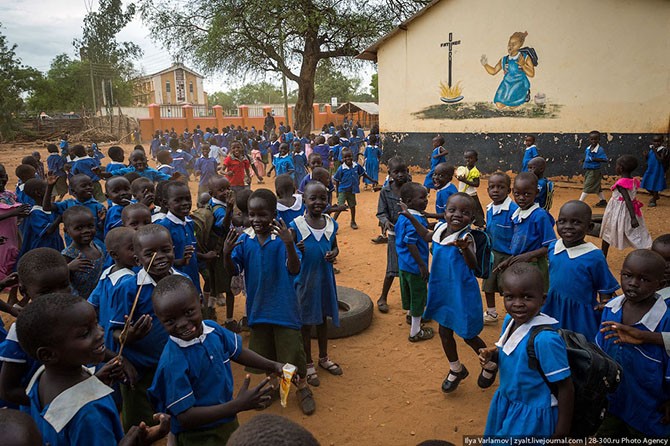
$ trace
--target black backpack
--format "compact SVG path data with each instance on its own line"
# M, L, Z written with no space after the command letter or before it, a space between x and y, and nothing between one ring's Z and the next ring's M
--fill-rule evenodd
M538 371L554 396L557 396L556 385L549 382L541 368L534 349L534 342L536 335L542 331L549 330L557 332L565 342L567 349L567 356L571 371L571 376L574 386L574 405L572 423L570 435L574 438L583 438L594 435L602 423L608 407L607 395L615 391L621 379L622 367L594 343L587 340L584 335L565 329L556 329L547 325L541 325L532 328L527 346L527 352L529 359L529 368Z
M475 254L477 262L476 266L473 271L476 277L484 279L489 278L493 265L492 241L490 235L484 231L475 229L470 229L469 232L472 236L475 244Z

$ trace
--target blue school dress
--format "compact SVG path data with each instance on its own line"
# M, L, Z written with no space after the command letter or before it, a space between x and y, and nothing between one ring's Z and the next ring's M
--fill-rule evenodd
M295 282L296 290L300 304L301 318L302 325L318 325L323 323L326 317L331 317L334 325L339 327L339 319L336 283L332 263L325 260L325 254L333 249L333 245L339 225L330 217L325 214L326 226L321 230L317 230L309 226L304 216L300 216L293 221L290 226L296 233L298 242L303 241L306 248L302 254L301 268Z
M623 421L630 426L648 436L668 438L670 434L670 424L661 424L663 413L658 410L659 406L670 399L670 359L663 346L650 344L633 345L624 343L614 344L616 338L604 339L605 335L599 331L595 342L622 367L623 371L620 383L615 392L609 395L609 413ZM643 331L662 333L670 333L670 307L657 293L656 301L652 307L633 327ZM623 307L626 297L622 295L608 302L603 312L602 321L622 322L623 314Z
M522 162L522 167L521 172L527 172L528 170L528 165L529 161L538 156L539 156L537 149L535 145L531 145L531 146L525 148L524 154Z
M436 214L440 215L439 222L445 222L444 217L443 218L445 212L447 203L450 196L458 192L457 187L452 183L448 183L436 192L436 202L435 204Z
M494 103L501 103L507 106L512 107L518 106L528 102L529 98L530 82L526 74L518 64L518 60L521 53L513 57L507 55L502 58L501 62L504 73L503 79L496 92L494 99Z
M76 159L72 165L70 172L70 177L79 174L84 174L88 176L93 182L100 181L100 177L92 171L93 169L101 166L99 160L86 156Z
M155 222L165 227L170 231L174 248L175 260L183 258L185 249L189 245L195 248L197 245L195 234L194 224L191 218L187 217L182 220L170 212L167 215L164 219ZM191 279L199 294L201 293L200 279L196 252L193 252L188 264L176 268Z
M176 172L178 172L187 178L189 177L188 167L190 166L193 159L193 155L180 149L172 152L172 166Z
M106 165L105 170L105 171L109 173L114 172L114 171L120 169L128 167L122 162L112 161Z
M201 156L195 161L194 170L200 173L199 186L202 187L208 187L210 179L216 176L217 172L218 164L214 158L205 157Z
M654 152L661 149L668 150L663 147L659 147L659 149L650 148L648 152L646 160L647 162L647 167L642 179L641 187L651 192L657 192L665 190L666 186L665 175L665 171L661 163Z
M108 208L105 220L104 233L105 237L110 230L118 227L122 227L123 225L121 217L122 212L125 206L113 204Z
M44 211L41 206L36 205L32 207L29 215L25 217L21 226L22 230L22 243L19 258L24 254L33 249L41 247L53 248L60 252L64 249L64 244L62 239L58 230L54 230L50 235L45 232L53 223L55 219L54 215L50 212Z
M435 158L433 156L438 154L443 147L441 146L434 149L431 153L431 166L429 171L426 175L423 185L429 189L434 189L434 184L432 178L434 172L436 167L440 164L446 162L446 155Z
M558 320L560 327L584 334L589 341L593 341L600 328L601 312L593 309L598 305L598 293L611 294L620 288L618 283L610 271L606 260L601 250L589 242L570 248L564 246L562 239L550 244L548 250L550 288L542 312Z
M513 213L512 218L514 231L511 242L511 249L512 255L517 255L536 250L557 240L553 228L553 219L546 211L540 208L539 204L535 203L529 208L524 210L519 208Z
M213 321L207 320L202 322L202 335L189 341L170 336L157 367L153 382L148 391L149 398L156 410L171 415L171 432L175 435L188 430L179 423L177 416L196 406L211 406L228 403L233 399L233 378L230 360L236 361L242 351L242 340L240 336L220 326ZM225 423L235 421L236 415L197 427L198 430L210 429Z
M111 301L112 295L117 284L122 279L127 276L135 276L135 272L129 269L125 268L112 272L114 265L111 265L102 272L97 285L90 294L88 298L88 302L95 307L98 314L98 318L99 324L107 334L109 327L109 322L112 317L114 307ZM116 351L118 347L113 338L106 338L105 346L112 351Z
M293 154L294 174L294 183L297 188L301 183L307 174L307 158L303 152Z
M275 168L276 174L278 176L286 173L290 173L295 169L292 157L289 155L281 156L278 154L273 156L272 162Z
M116 446L124 435L119 416L112 396L113 390L95 377L86 367L82 366L82 373L91 374L89 378L65 390L44 407L40 402L39 389L40 379L45 369L43 365L34 375L26 390L31 403L30 408L30 415L34 419L41 434L43 443L53 446L85 445L108 446Z
M458 247L447 244L463 237L472 237L467 231L467 227L455 233L442 237L448 229L448 224L442 223L436 227L432 240L432 248L433 260L428 285L428 295L424 318L434 320L442 326L452 329L457 335L464 339L471 339L478 335L483 329L483 309L479 285L472 269L468 267ZM474 250L474 239L471 246Z
M367 175L375 180L378 180L379 172L379 166L381 154L381 151L378 146L367 146L364 153L365 161L364 169L365 169ZM368 179L364 177L364 184L374 184Z
M35 201L24 192L25 184L26 183L17 184L15 191L15 194L18 202L22 204L27 204L31 206L33 206L36 204Z
M295 201L293 205L289 207L286 206L281 203L277 202L277 218L282 219L287 226L295 219L300 216L304 215L305 211L305 207L302 195L298 193L293 195Z
M59 202L58 201L53 203L52 213L54 217L62 216L65 211L71 207L76 206L83 206L88 208L91 212L95 220L96 230L95 238L104 244L104 220L99 220L99 213L103 210L107 211L102 204L95 200L96 199L92 197L83 203L74 198L70 198ZM68 246L71 242L71 238L65 233L65 242Z
M520 436L549 437L553 435L558 419L558 402L537 370L531 370L528 366L527 344L531 328L540 325L556 325L557 320L541 313L512 331L514 323L509 315L504 319L502 334L497 344L500 385L491 402L486 427L484 433L485 437L516 437ZM556 383L571 376L565 343L556 332L542 331L535 337L534 346L539 363L549 382Z

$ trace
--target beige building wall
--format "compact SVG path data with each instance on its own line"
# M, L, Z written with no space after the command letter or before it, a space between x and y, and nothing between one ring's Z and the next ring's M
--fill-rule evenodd
M636 133L666 133L670 117L670 0L527 0L506 1L494 0L443 0L410 23L406 31L401 31L382 44L378 51L381 132L586 132L595 128L605 132ZM461 81L464 99L461 103L491 102L503 77L502 71L492 77L479 62L484 53L493 67L507 51L508 38L515 31L529 32L524 45L535 48L540 60L531 79L531 96L539 92L546 95L547 103L561 105L556 118L500 118L453 120L441 119L420 119L413 114L432 105L440 104L439 82L447 82L448 50L439 44L448 40L449 31L462 43L453 49L453 82Z

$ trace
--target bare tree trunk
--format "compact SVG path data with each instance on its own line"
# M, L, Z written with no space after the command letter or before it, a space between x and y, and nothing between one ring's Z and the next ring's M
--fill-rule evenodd
M305 45L305 51L303 55L300 76L300 80L298 83L298 96L295 107L295 122L294 126L296 130L301 130L303 135L309 135L312 130L313 107L315 92L314 82L316 70L319 60L319 46L316 40L316 35L313 39L308 39Z

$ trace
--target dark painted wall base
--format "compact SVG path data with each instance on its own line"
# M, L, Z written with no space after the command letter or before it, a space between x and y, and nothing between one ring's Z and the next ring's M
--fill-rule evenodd
M527 133L444 133L445 146L449 152L447 162L456 166L464 164L463 154L466 149L474 149L479 153L478 169L484 173L491 173L497 170L512 170L516 172L520 170L524 149L523 140ZM534 134L539 153L548 160L546 176L568 176L582 174L581 162L588 139L588 133L543 133ZM416 165L427 168L431 165L429 160L432 149L431 142L436 133L408 133L392 132L381 135L384 151L383 158L384 162L394 155L398 155L404 158L408 165ZM615 175L615 159L624 154L631 154L637 157L640 165L634 174L640 175L644 172L645 164L642 153L650 144L654 134L608 134L602 133L601 143L610 159L603 173Z

